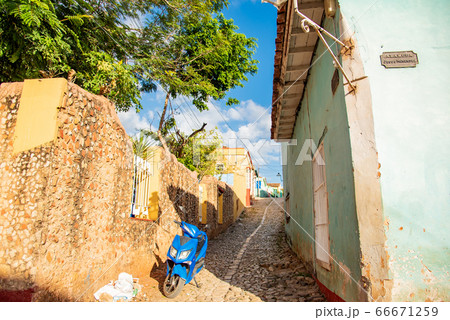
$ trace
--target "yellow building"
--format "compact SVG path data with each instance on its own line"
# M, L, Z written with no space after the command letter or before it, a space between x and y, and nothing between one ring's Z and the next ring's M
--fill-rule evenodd
M217 165L220 172L219 176L226 175L228 180L227 183L231 185L235 193L234 206L234 217L237 218L243 210L245 206L251 206L251 199L254 195L254 185L255 173L254 168L250 154L245 148L233 148L223 147L219 152L217 159Z
M281 185L281 183L267 183L268 187L270 187L269 192L274 197L281 197L283 193L283 189Z

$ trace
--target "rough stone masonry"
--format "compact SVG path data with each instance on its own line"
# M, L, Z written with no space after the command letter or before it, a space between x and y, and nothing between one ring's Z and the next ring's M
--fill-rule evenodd
M176 161L173 156L162 161L159 199L160 217L157 223L129 218L131 200L133 159L131 142L117 116L113 103L101 96L94 95L69 82L57 112L57 132L54 140L22 152L13 152L14 136L24 83L2 83L0 89L0 132L1 136L0 171L0 290L27 290L32 292L33 301L90 301L95 291L122 272L133 274L144 274L149 272L156 261L164 261L171 239L178 231L175 225L170 223L175 218L198 224L198 181L195 174ZM226 187L227 193L224 202L224 224L219 226L215 221L211 233L215 233L218 227L222 230L232 222L232 190ZM185 217L178 209L178 203L186 207L189 214ZM217 190L218 181L212 178L211 188ZM211 214L218 213L213 204Z

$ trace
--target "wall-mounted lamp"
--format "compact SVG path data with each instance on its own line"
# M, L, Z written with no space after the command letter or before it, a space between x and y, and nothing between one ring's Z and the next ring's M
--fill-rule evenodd
M324 38L322 33L332 39L339 44L347 49L350 48L340 40L319 25L299 11L298 6L298 0L293 0L293 4L294 12L301 17L301 27L306 34L310 31L311 26L324 44L327 50L331 55L334 61L334 65L341 71L347 82L352 89L355 90L355 88L352 84L351 81L343 69L339 61ZM327 17L334 17L336 10L336 0L324 0L324 7ZM272 3L278 10L280 6L288 0L278 0L274 1L270 0L262 0L262 3Z
M324 0L324 6L325 14L327 18L332 18L335 16L336 12L336 1L334 0Z

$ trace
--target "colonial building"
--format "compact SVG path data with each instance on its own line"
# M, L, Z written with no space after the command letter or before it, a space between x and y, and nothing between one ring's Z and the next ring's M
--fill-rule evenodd
M269 186L270 193L272 196L273 197L282 197L282 193L283 187L282 189L281 183L268 183L268 188Z
M446 22L450 6L447 1L418 1L410 2L342 0L338 1L288 0L278 8L276 47L273 86L271 138L282 143L284 192L286 199L286 231L293 250L305 260L330 300L363 301L449 301L450 286L449 277L450 256L448 245L450 201L449 160L450 156L448 127L450 94L448 75L450 71L449 31L441 28Z
M238 217L243 210L245 206L251 206L251 200L254 196L255 185L254 181L255 177L255 169L249 152L244 148L233 148L223 147L218 153L218 167L223 172L217 176L220 179L231 185L235 194L235 218Z

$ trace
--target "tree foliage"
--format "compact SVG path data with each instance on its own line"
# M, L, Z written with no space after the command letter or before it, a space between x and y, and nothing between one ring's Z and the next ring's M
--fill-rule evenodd
M222 137L217 128L210 130L204 130L205 125L189 134L185 134L176 128L175 122L171 123L168 127L164 127L163 131L166 143L170 152L175 155L179 162L183 163L189 169L196 172L200 175L212 175L216 174L217 152L215 151L222 146L223 142ZM144 129L132 141L137 141L141 140L148 141L154 141L158 139L157 133L148 129ZM147 140L141 137L147 137Z
M154 146L154 142L150 138L150 137L146 135L142 132L141 132L136 136L132 136L131 138L133 150L133 153L144 160L150 159L153 155L152 147Z
M218 14L215 18L207 17L200 19L190 16L186 17L174 24L169 23L162 29L160 25L148 24L143 31L143 37L149 43L155 44L151 57L141 57L139 62L148 73L146 78L159 83L166 92L166 97L159 123L157 135L163 146L167 151L164 135L168 133L167 124L174 123L173 114L167 114L168 103L170 98L175 98L180 95L190 97L197 110L203 111L208 109L207 103L210 98L218 100L224 98L229 90L238 86L243 86L242 82L247 80L246 74L254 74L257 70L257 61L252 58L256 48L256 40L236 32L237 28L231 20L226 20L222 14ZM193 138L192 134L185 139L176 128L172 133L177 135L178 149L171 148L180 160L182 149L189 138ZM227 105L238 103L236 99L231 98L227 101ZM194 136L204 130L204 126L194 131ZM165 41L158 41L161 37Z
M166 92L166 99L160 119L157 135L166 150L164 135L168 136L170 148L187 166L191 166L185 155L184 148L189 146L194 138L205 135L204 126L187 135L178 131L172 114L166 112L170 98L182 95L190 98L197 109L206 110L209 99L223 99L230 89L243 85L247 75L255 74L257 61L252 58L256 48L256 40L239 33L233 21L225 19L220 11L228 4L227 0L61 0L0 0L0 82L42 77L67 77L87 90L107 97L115 102L117 110L126 111L131 108L142 109L140 101L141 93L154 91L159 84ZM238 103L237 99L229 98L227 105Z
M66 76L73 68L76 72L76 82L89 91L107 96L116 102L117 110L123 110L133 106L139 108L140 88L135 66L125 63L128 57L127 53L136 37L122 21L126 17L139 15L139 10L136 6L128 7L122 6L127 2L115 1L93 1L65 0L61 1L39 0L0 0L0 81L21 81L28 78Z
M220 14L215 18L201 20L186 18L177 25L173 26L168 34L158 26L150 25L144 29L144 37L148 42L157 43L158 48L153 51L154 55L149 58L144 57L139 61L147 67L149 79L159 82L172 97L180 95L193 97L193 104L201 111L207 109L207 102L209 98L218 99L224 98L227 91L238 86L243 86L242 82L247 80L246 74L254 74L257 70L257 61L251 58L256 47L256 40L236 32L237 28L232 21L226 19ZM160 44L157 40L165 35L170 38ZM229 99L228 104L237 103L236 99Z
M220 134L217 129L201 132L197 135L188 139L186 144L182 148L183 152L179 158L178 156L178 161L182 163L191 170L198 172L201 176L208 175L212 175L216 174L217 154L216 150L221 147L223 142Z
M127 111L130 107L141 108L140 99L141 92L154 90L156 83L165 80L160 74L170 75L172 71L183 73L178 79L184 79L186 74L191 74L196 65L191 65L187 70L173 69L169 57L162 54L162 50L170 46L184 51L196 49L180 45L178 39L195 30L189 28L193 21L202 22L208 21L227 4L227 0L80 0L0 0L0 82L11 81L21 81L27 78L67 76L72 69L76 71L75 82L91 92L105 95L114 101L118 110ZM207 89L202 93L202 97L211 92L211 97L217 97L212 90ZM147 17L145 24L140 26L141 17ZM184 67L189 67L184 59ZM186 89L176 91L185 93Z

